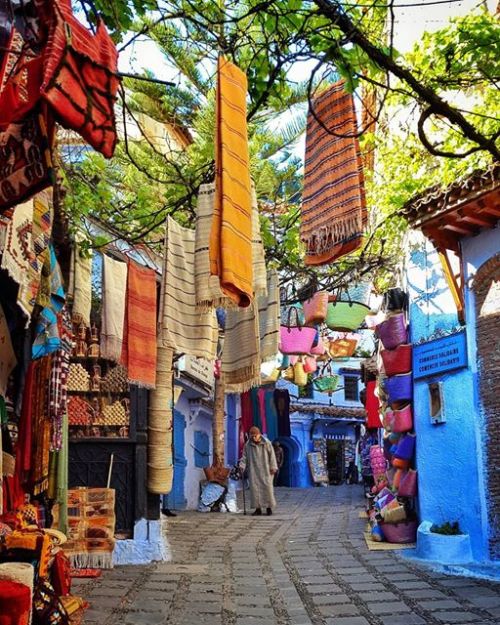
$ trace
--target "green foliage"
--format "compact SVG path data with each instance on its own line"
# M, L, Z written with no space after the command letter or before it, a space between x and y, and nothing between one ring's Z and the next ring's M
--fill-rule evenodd
M451 523L447 522L441 525L433 524L429 530L433 533L452 536L453 535L460 535L464 534L460 530L458 521L456 521Z

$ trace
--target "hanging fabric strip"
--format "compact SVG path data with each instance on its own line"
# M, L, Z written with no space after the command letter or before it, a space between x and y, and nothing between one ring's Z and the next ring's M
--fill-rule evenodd
M101 322L100 350L102 358L116 362L120 362L124 332L125 300L128 268L126 263L118 261L104 254L103 259L102 313Z

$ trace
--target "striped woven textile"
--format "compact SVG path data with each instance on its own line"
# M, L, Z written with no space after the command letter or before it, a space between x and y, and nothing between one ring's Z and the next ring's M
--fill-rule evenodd
M216 191L214 215L211 230L209 250L211 275L219 276L222 290L237 306L248 307L253 299L253 276L251 243L252 239L250 176L246 113L247 77L241 70L221 56L218 61L216 108L215 164L216 169L215 186Z
M164 261L162 296L163 301L160 310L160 317L162 328L162 341L164 346L173 348L175 352L182 353L211 360L215 360L218 336L218 331L215 311L211 309L203 311L196 308L195 279L195 231L183 227L170 217L167 221L166 243Z
M258 298L258 304L259 331L260 339L260 356L262 363L274 359L278 351L280 324L280 308L279 285L278 274L276 270L269 270L267 278L267 295Z
M358 140L354 137L338 137L332 134L355 135L357 127L353 96L344 90L344 81L340 80L319 95L313 102L313 112L309 111L307 123L304 181L300 235L306 247L305 264L310 265L324 265L360 247L367 218L363 173Z
M215 196L215 183L200 185L197 201L195 236L195 258L194 262L196 297L196 306L202 310L219 307L229 307L234 306L234 302L221 291L219 275L211 275L210 269L209 246L211 227L214 214Z

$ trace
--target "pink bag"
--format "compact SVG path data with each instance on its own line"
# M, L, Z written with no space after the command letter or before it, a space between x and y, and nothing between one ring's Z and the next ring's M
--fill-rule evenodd
M411 344L402 344L392 350L383 349L381 353L385 371L388 376L407 373L412 370L412 348Z
M313 343L316 337L316 329L313 327L306 327L300 326L297 309L291 306L288 316L288 325L284 326L280 326L280 342L279 349L284 354L309 354L312 348ZM295 310L296 318L296 326L291 326L291 315L293 310Z
M391 431L399 433L405 432L409 431L413 429L413 424L412 411L411 404L407 404L401 409L392 411L391 424Z
M377 333L380 338L385 349L392 350L396 348L399 345L407 343L408 338L407 333L406 322L404 313L399 313L388 318L376 327Z
M322 337L320 335L317 345L313 347L312 348L310 353L313 355L321 356L325 354L326 352L326 348L325 343Z
M304 358L303 366L305 373L313 373L316 371L317 367L317 363L315 358L311 356L308 356Z
M312 325L322 323L325 321L327 312L328 300L328 293L324 291L318 291L309 299L303 303L303 308L306 325Z
M404 474L400 481L398 492L398 496L405 497L415 497L417 493L417 479L418 475L416 470L410 469Z

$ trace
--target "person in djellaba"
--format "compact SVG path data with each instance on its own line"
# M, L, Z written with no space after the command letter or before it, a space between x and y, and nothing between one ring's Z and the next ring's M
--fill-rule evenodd
M254 426L249 431L249 438L244 447L242 457L239 463L239 467L242 472L247 470L249 479L251 506L255 508L253 515L257 516L261 515L264 507L268 516L272 515L273 510L276 506L276 501L274 495L273 481L275 473L278 471L278 467L274 450L270 441L263 437L258 427Z

